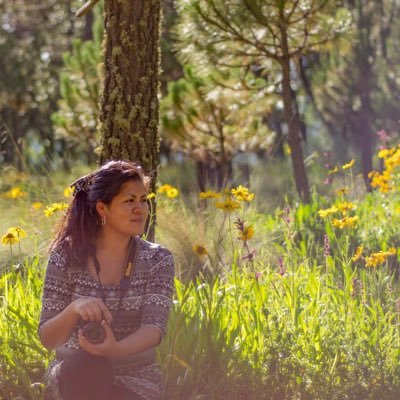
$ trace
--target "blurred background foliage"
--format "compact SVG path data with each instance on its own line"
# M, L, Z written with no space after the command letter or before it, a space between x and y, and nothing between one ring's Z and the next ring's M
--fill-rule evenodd
M343 163L355 157L369 191L368 172L381 167L373 155L379 143L376 133L384 129L391 144L396 142L399 132L399 27L395 23L400 7L397 1L366 2L361 0L318 1L314 2L238 0L228 2L213 0L165 0L162 28L161 113L160 132L162 138L160 160L162 165L174 170L175 166L193 171L198 188L219 187L237 177L248 183L251 172L260 169L270 176L269 172L289 165L287 180L300 193L309 192L309 185L318 185L309 166L317 164L321 171L335 160ZM76 162L91 166L97 161L100 141L97 132L99 105L101 47L103 32L102 1L81 19L73 15L83 3L73 0L15 1L11 3L1 0L0 47L0 166L12 165L25 172L53 171L60 168L68 172Z

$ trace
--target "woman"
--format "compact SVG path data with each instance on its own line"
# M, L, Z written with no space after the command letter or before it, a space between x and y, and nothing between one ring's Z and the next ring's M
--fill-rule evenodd
M173 288L173 259L169 251L160 246L141 239L149 212L147 198L149 179L138 164L122 161L111 161L96 171L77 180L71 185L74 189L73 198L53 244L46 273L39 330L40 341L47 349L56 349L56 357L46 372L47 397L51 399L96 400L153 400L161 398L160 371L155 359L155 349L165 333Z

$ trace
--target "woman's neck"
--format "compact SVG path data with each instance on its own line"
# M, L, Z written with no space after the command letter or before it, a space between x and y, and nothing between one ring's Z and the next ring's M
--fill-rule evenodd
M102 232L96 240L96 248L97 252L112 254L125 254L128 250L129 245L131 237L129 236L115 235L107 234L106 232Z

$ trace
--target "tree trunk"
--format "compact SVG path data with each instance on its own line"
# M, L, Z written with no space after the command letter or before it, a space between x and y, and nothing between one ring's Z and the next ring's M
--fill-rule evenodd
M300 137L300 123L295 104L293 94L290 83L290 62L289 58L284 58L280 60L283 77L282 82L282 86L284 109L285 119L288 126L288 141L290 148L295 181L297 191L302 201L306 202L310 202L310 197L308 181L303 159L303 155Z
M161 6L160 0L139 0L131 1L107 0L105 4L105 41L103 46L105 50L104 75L104 85L101 99L100 122L100 131L102 142L100 162L112 159L123 159L140 161L147 172L155 173L158 162L158 150L159 146L158 127L158 101L160 53L159 48L159 30Z
M105 21L103 87L100 106L99 129L101 140L101 148L100 163L113 159L121 159L139 161L147 173L152 175L154 192L156 180L159 150L158 122L159 102L158 104L160 52L159 48L161 9L161 0L106 0L105 5Z
M373 132L371 128L371 115L374 115L371 104L369 83L371 78L371 71L370 66L365 62L363 66L360 65L359 86L359 90L361 101L361 109L358 118L358 131L357 133L359 145L361 149L362 169L363 177L367 191L372 191L372 189L368 175L373 169L372 161L373 155Z
M357 25L358 30L359 44L356 54L356 58L358 69L358 92L361 102L361 107L357 122L358 130L357 134L361 150L362 168L363 176L366 187L368 191L372 191L368 174L372 171L373 141L372 120L374 113L371 103L371 83L373 80L373 71L369 60L375 56L372 43L371 34L373 24L372 21L372 8L369 12L363 9L364 2L360 1L356 4L359 17Z

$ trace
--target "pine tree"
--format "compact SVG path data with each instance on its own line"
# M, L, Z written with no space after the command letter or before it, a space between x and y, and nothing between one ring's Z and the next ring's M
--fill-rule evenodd
M155 175L158 163L159 138L158 133L158 108L160 49L159 39L160 34L161 0L138 0L133 2L129 0L110 0L105 2L105 24L103 84L100 107L100 121L99 132L101 136L101 149L100 162L112 159L127 159L140 161L147 172Z
M308 181L303 159L303 153L301 143L301 126L293 83L293 62L311 50L319 50L342 35L350 23L347 13L331 1L323 0L306 0L301 2L293 0L238 0L227 2L223 0L181 0L177 2L180 19L178 32L181 42L179 46L182 59L191 60L193 64L203 66L207 63L222 69L240 66L247 68L254 66L262 68L265 75L273 73L280 82L283 103L296 187L301 199L307 202L310 198Z

